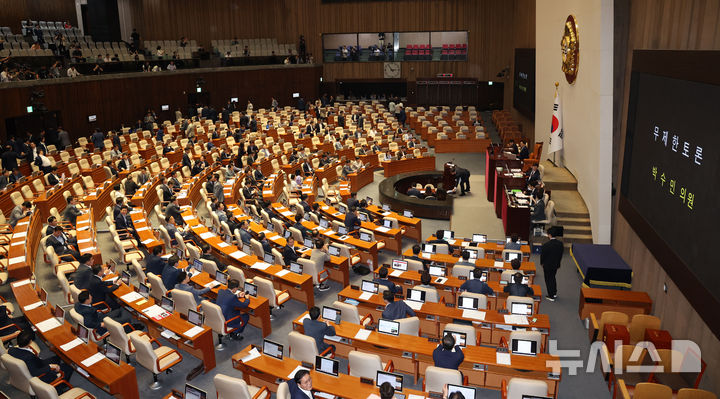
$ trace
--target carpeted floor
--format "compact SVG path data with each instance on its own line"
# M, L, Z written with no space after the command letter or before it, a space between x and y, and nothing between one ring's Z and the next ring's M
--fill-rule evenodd
M450 159L471 171L471 194L456 199L454 212L451 222L423 219L423 236L426 237L437 229L453 229L459 237L468 236L473 233L487 233L489 239L499 239L505 237L500 219L495 217L491 204L485 199L484 176L484 154L438 154L436 168L440 170L443 163ZM543 300L540 312L550 315L551 324L551 339L559 341L559 349L578 349L581 355L566 360L573 361L582 360L584 366L589 349L587 332L578 316L578 306L580 281L572 261L566 252L558 277L558 300L553 303ZM240 377L241 373L231 367L230 357L246 345L253 344L259 345L262 341L260 330L251 326L244 331L244 341L225 340L226 348L223 352L216 351L217 368L192 380L192 384L208 392L208 397L215 397L213 377L219 373ZM607 399L610 395L600 372L588 374L582 368L576 376L571 374L564 368L558 398ZM147 387L152 383L152 376L149 371L136 364L140 398L156 398L164 396L172 389L183 391L186 374L200 362L190 354L183 353L183 362L175 367L172 374L159 376L164 388L154 392ZM267 338L287 345L287 335L291 330L291 321L305 311L305 305L291 299L285 307L274 312L273 333ZM39 258L40 268L36 271L38 282L48 291L50 303L63 303L62 293L55 277ZM315 291L317 306L329 305L337 298L337 294L342 288L338 283L330 282L331 289L324 292ZM111 397L81 376L74 375L70 383L87 390L98 398ZM117 254L108 239L109 233L98 233L99 246L104 258L115 258ZM0 389L11 398L28 397L7 384L7 372L0 370ZM358 191L360 197L378 197L378 184L383 178L382 172L375 173L375 182ZM499 391L478 389L478 398L500 398ZM545 288L538 255L533 255L531 259L538 265L537 283ZM11 297L9 285L0 286L0 294L7 298ZM381 263L389 263L393 256L388 253L380 253ZM422 384L413 384L410 377L406 376L405 383L408 387L420 389ZM362 277L351 273L351 284L358 284ZM347 359L340 359L340 370L347 370ZM403 250L411 246L413 241L403 240ZM42 356L50 356L52 352L43 346ZM107 230L102 221L97 227L98 231ZM491 137L497 138L493 128L489 127ZM207 210L200 208L199 213L205 216ZM483 119L490 121L489 113Z

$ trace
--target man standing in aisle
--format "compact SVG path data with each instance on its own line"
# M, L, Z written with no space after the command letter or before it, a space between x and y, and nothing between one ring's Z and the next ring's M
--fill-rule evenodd
M557 296L557 292L556 275L557 271L560 267L564 249L564 244L555 237L561 235L557 226L552 226L548 231L549 241L542 245L542 249L540 262L543 267L547 292L546 299L554 302Z

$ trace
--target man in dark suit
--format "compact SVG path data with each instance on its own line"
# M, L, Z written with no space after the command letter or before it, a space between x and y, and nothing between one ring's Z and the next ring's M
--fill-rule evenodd
M308 197L307 194L301 194L300 199L299 205L303 208L304 212L311 212L311 204L310 206L307 202Z
M131 167L131 163L126 153L124 153L121 160L117 165L117 169L120 171L125 170L129 170Z
M183 167L187 166L189 168L187 169L192 169L191 150L190 148L186 148L184 154L182 158L182 165Z
M174 288L177 283L177 278L180 270L176 268L179 259L176 255L172 255L168 260L160 276L162 280L163 284L168 291Z
M388 290L383 292L383 299L386 304L384 311L382 313L382 318L387 319L393 320L400 319L408 317L413 317L416 315L412 308L410 308L403 300L395 301L394 294Z
M310 399L314 398L312 384L312 380L308 370L304 369L299 369L293 378L287 381L288 388L290 395L290 399Z
M423 194L420 191L420 190L413 186L407 190L407 195L410 196L414 196L419 198L423 198Z
M455 172L457 180L457 184L460 188L461 192L460 196L464 196L466 192L470 192L470 187L469 180L470 174L469 170L456 166L455 168Z
M129 209L127 206L123 206L119 215L115 220L115 226L118 232L126 231L132 235L136 241L140 241L137 233L134 228L134 226L130 217L128 214Z
M337 118L337 126L345 128L345 118L344 111L340 111L340 112Z
M359 204L359 202L356 197L357 197L357 193L355 192L351 192L350 196L347 200L346 204L348 207L349 208L357 207Z
M527 145L527 141L521 140L521 144L517 158L522 161L530 156L529 155L529 150Z
M69 381L73 373L73 368L63 362L56 356L42 360L34 351L30 345L34 337L34 333L30 329L21 331L17 338L17 346L8 349L8 354L24 362L31 376L38 377L43 381L47 383L51 383L60 378ZM56 387L59 394L68 389L67 386L61 384Z
M68 204L63 212L63 219L67 221L73 225L71 226L76 226L77 217L81 215L81 211L77 207L77 203L75 197L71 196L67 198Z
M387 278L388 274L388 270L387 266L382 266L378 273L378 278L375 278L373 281L385 286L389 289L387 290L394 294L400 292L401 292L402 288L396 285Z
M166 208L165 212L165 216L172 216L177 224L180 226L184 225L184 223L177 198L178 197L171 197L170 202Z
M353 206L345 216L344 224L349 234L355 230L359 229L361 225L361 221L357 215L357 208Z
M115 204L113 208L113 220L115 220L121 212L121 210L124 204L124 197L120 195L116 197ZM119 191L119 184L118 186L117 185Z
M312 175L314 171L309 159L306 158L302 165L302 169L303 173L307 176Z
M107 266L103 265L93 265L92 270L93 275L89 280L87 289L96 302L105 302L110 308L115 309L119 308L120 306L114 299L111 293L119 287L110 281L103 281L103 277L107 274L111 272Z
M229 334L230 338L239 340L243 338L240 334L244 329L249 319L249 314L241 311L249 306L250 300L245 297L245 293L239 289L240 283L238 279L230 279L228 282L228 288L218 292L216 303L221 308L224 317L226 321L239 316L239 318L228 323L228 328L235 328L238 329Z
M473 271L473 279L466 280L460 287L460 291L466 291L472 293L487 295L495 294L493 290L487 283L480 280L483 271L479 268L475 268Z
M57 167L53 166L50 173L48 174L47 179L49 185L53 186L57 185L60 181L60 177L56 175L57 169Z
M503 290L506 293L513 296L522 296L520 297L529 296L533 296L534 292L532 288L525 284L522 284L523 275L520 272L513 274L513 283L506 285Z
M211 253L211 246L203 242L201 245L202 251L201 259L214 262L220 271L225 271L227 268L227 266Z
M62 226L56 226L52 235L49 236L46 241L46 246L52 246L58 256L62 258L64 254L72 256L73 260L77 260L80 256L79 252L78 252L71 246L74 242L71 242L69 237L63 232L64 230Z
M254 171L253 176L256 181L261 181L265 180L265 176L262 173L259 168L256 168Z
M299 256L295 250L294 245L294 239L291 234L286 240L286 246L283 247L283 259L286 265L288 265L292 262L296 262Z
M531 167L527 174L528 175L527 182L528 185L532 184L532 182L536 182L541 180L540 173L538 169L539 164L535 163Z
M272 248L270 244L266 238L264 233L262 231L258 236L258 240L262 246L265 253L270 253L272 252Z
M518 154L519 150L517 145L514 141L514 139L510 139L508 144L506 148L506 150L513 154Z
M88 288L90 280L93 275L92 270L93 265L94 267L94 257L90 254L82 254L78 260L80 263L77 269L73 274L73 283L77 288L82 290Z
M146 273L150 272L156 275L160 276L166 264L165 260L159 256L162 252L162 246L156 246L152 248L151 254L145 258Z
M169 201L169 199L173 197L173 192L170 188L166 183L166 178L163 176L161 176L160 181L159 187L163 195L163 200L165 201Z
M459 366L464 360L464 354L460 346L455 345L455 340L452 334L447 334L442 338L442 342L433 352L434 366L449 369L457 370ZM467 343L471 345L475 343Z
M243 220L240 224L238 229L241 239L242 243L250 245L250 240L253 238L251 233L248 231L249 224L247 220Z
M107 317L123 325L126 333L136 330L140 330L144 329L144 325L140 323L132 323L132 327L124 324L132 322L132 317L124 308L120 307L105 314L100 312L92 306L93 298L88 290L83 290L78 295L78 301L74 306L75 311L83 317L83 323L87 328L95 330L96 336L103 336L107 331L103 320Z
M317 306L313 306L309 311L310 318L303 321L304 334L314 339L316 343L318 353L322 353L329 348L332 348L333 354L335 349L334 345L330 345L324 342L324 335L335 336L335 328L322 321L318 320L320 314L320 310Z
M412 248L412 253L414 254L407 259L409 259L419 261L423 263L423 266L426 271L430 262L430 261L426 259L424 259L419 256L421 251L421 246L418 244L414 244Z
M543 268L547 294L546 297L549 301L555 301L557 294L556 274L560 266L564 251L564 246L562 242L557 239L555 235L560 233L556 227L551 227L548 232L549 241L542 245L540 262Z

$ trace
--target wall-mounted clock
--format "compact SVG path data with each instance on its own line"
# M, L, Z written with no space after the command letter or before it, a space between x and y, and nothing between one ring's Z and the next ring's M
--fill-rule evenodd
M579 59L579 42L577 21L573 15L569 15L565 22L563 35L561 41L561 45L562 63L561 68L565 75L567 82L571 84L575 82L578 73Z
M401 63L399 62L385 62L384 65L384 77L387 78L400 78L401 76Z

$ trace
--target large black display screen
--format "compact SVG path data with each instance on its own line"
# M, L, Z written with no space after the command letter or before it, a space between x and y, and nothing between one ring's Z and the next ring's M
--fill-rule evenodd
M633 209L634 218L629 218L632 225L673 279L685 282L677 285L690 297L702 291L705 298L712 297L720 303L720 262L716 250L718 243L720 220L720 132L718 121L720 114L720 86L713 84L634 70L632 75L621 191L624 198ZM646 229L638 229L638 224L645 224ZM702 301L706 307L712 304Z
M533 119L535 114L535 70L536 62L535 60L536 52L534 48L515 48L514 71L513 102L513 107L529 119Z

